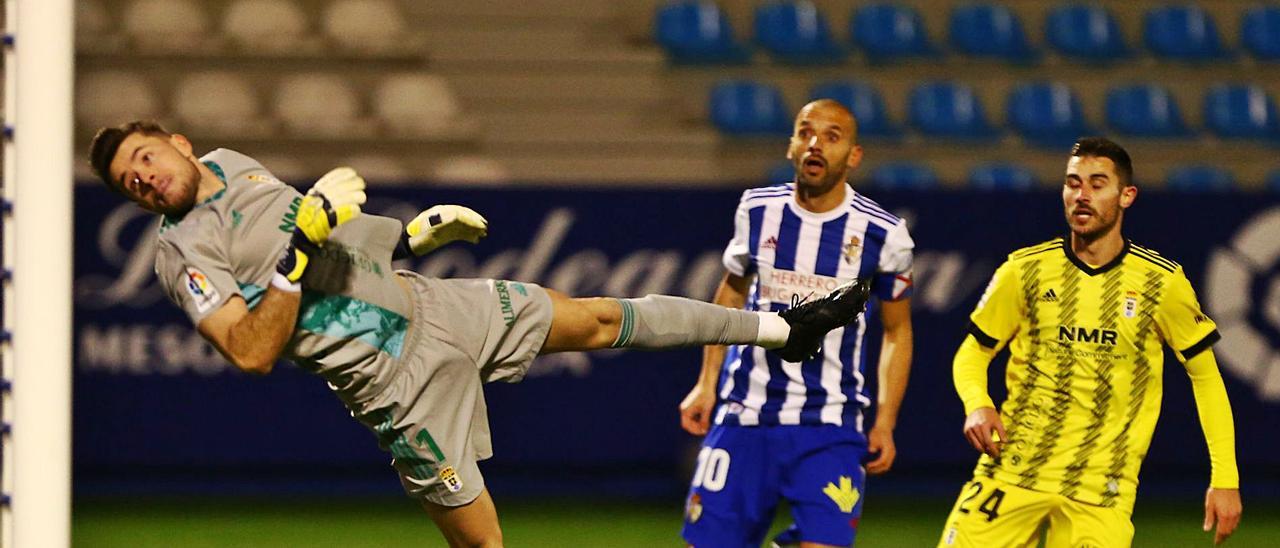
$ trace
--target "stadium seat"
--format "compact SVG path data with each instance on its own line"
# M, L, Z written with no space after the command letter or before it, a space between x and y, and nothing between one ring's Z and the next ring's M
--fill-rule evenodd
M173 110L184 126L203 132L231 134L251 133L260 120L259 101L254 91L244 77L234 72L198 72L183 78L175 87L172 97Z
M1089 61L1104 62L1127 56L1129 52L1114 16L1106 9L1100 6L1080 5L1065 5L1053 9L1046 18L1046 31L1048 44L1059 53L1066 56Z
M431 180L447 183L496 184L506 183L513 179L509 172L500 164L491 158L475 156L463 156L447 159L436 164L431 171Z
M1216 26L1211 16L1199 6L1188 5L1186 6L1170 6L1153 9L1146 14L1144 22L1144 33L1146 47L1157 56L1175 60L1192 61L1212 60L1223 57L1226 53L1221 44Z
M791 115L783 99L781 92L777 87L752 81L724 81L717 84L711 91L709 105L712 121L719 130L728 134L740 136L765 136L790 135L792 128Z
M749 51L735 39L732 28L725 14L715 2L704 0L671 2L658 9L654 24L654 38L666 51L672 62L694 64L706 63L717 64L733 64L747 62L750 57Z
M1085 119L1079 99L1065 83L1032 83L1017 86L1010 93L1007 104L1007 117L1010 125L1030 143L1037 146L1051 148L1068 148L1081 136L1091 132Z
M77 38L84 40L90 40L111 33L113 29L110 16L106 8L100 0L80 0L75 3L75 30ZM91 42L86 41L83 45L91 47Z
M355 93L344 78L334 74L296 74L285 78L278 85L274 104L275 111L290 132L299 135L335 138L345 136L355 123L359 109L359 102Z
M402 162L393 157L379 154L363 154L346 158L337 164L349 166L356 170L360 175L368 181L387 183L392 182L404 182L411 179L411 173Z
M326 34L345 50L367 54L383 54L403 50L407 39L407 24L399 6L394 0L334 0L325 11L323 20Z
M992 4L960 5L952 10L950 21L950 41L953 48L963 54L978 57L996 58L1019 63L1034 61L1037 55L1026 39L1021 22L1013 12L1005 6Z
M1236 187L1233 175L1225 169L1209 165L1188 165L1171 168L1166 178L1166 189L1179 192L1192 193L1223 192L1232 190Z
M461 113L458 101L445 80L439 76L423 74L401 74L388 77L374 92L373 109L382 123L395 133L406 135L429 135L440 134Z
M909 101L909 123L927 136L962 139L985 138L993 137L998 133L987 120L981 103L972 88L964 84L945 82L932 82L919 85L910 92Z
M1270 172L1267 176L1265 183L1266 190L1274 194L1280 194L1280 169L1277 169Z
M756 41L774 56L783 62L795 64L817 64L841 62L848 52L832 39L826 20L813 3L807 0L771 2L756 8L754 25Z
M858 8L850 20L849 29L852 43L863 51L871 62L891 61L904 58L935 55L936 51L928 37L919 12L908 6L886 3L868 5Z
M1009 164L993 163L979 165L970 170L968 178L969 186L975 189L993 191L1005 191L1009 190L1022 191L1034 189L1037 185L1036 177L1029 168L1016 164Z
M1216 85L1205 95L1203 116L1207 128L1220 137L1238 139L1280 139L1280 122L1277 118L1276 104L1263 88L1253 85Z
M114 71L104 71L87 74L77 79L75 106L75 111L82 124L91 128L115 126L130 120L158 118L162 112L160 101L151 82L142 74L130 72Z
M206 34L209 28L208 16L200 4L192 0L134 0L125 7L122 18L124 28L133 43L141 50L164 53L201 51L207 47Z
M222 22L222 31L232 43L244 51L281 53L295 51L310 38L307 18L301 7L293 0L237 0L228 6Z
M1122 134L1138 137L1161 138L1172 138L1186 136L1190 134L1184 122L1175 99L1164 86L1150 84L1117 87L1109 90L1106 99L1106 115L1111 128Z
M891 120L879 91L870 84L847 81L834 81L819 84L813 87L810 94L810 100L825 98L834 99L849 108L854 115L858 126L858 138L883 138L890 139L900 137L903 131Z
M868 177L868 182L875 188L886 190L927 190L939 187L937 173L928 165L909 162L893 162L878 166L871 171Z
M1280 60L1280 7L1272 6L1254 8L1246 12L1243 17L1240 30L1241 40L1246 49L1254 56L1260 59L1271 61Z
M790 161L780 161L769 168L766 174L766 180L767 184L781 184L793 182L795 179L795 165Z

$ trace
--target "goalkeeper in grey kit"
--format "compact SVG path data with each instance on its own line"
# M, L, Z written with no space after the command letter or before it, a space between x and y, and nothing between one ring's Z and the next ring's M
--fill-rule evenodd
M406 225L395 219L361 213L365 183L350 167L331 170L304 194L281 182L251 157L221 148L197 158L190 140L148 121L100 129L91 144L90 165L106 184L146 210L162 215L155 269L167 296L190 317L199 332L229 361L245 372L267 374L278 359L287 359L325 379L353 416L373 431L381 447L389 452L407 494L418 499L452 546L501 546L502 540L497 514L476 463L492 454L482 383L493 381L518 382L537 354L622 347L656 349L722 344L753 344L775 349L784 360L799 361L816 353L826 331L852 323L865 307L869 284L858 280L780 315L731 309L688 299L657 295L637 299L573 298L533 284L512 281L434 279L391 268L391 260L425 253L454 240L477 241L487 231L484 218L463 206L443 205L428 209Z

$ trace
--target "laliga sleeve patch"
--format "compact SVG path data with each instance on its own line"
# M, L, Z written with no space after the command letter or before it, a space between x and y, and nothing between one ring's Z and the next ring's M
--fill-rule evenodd
M210 281L200 270L194 267L187 267L186 272L187 277L186 284L186 288L192 298L198 313L203 313L208 311L220 300L220 296L217 290Z

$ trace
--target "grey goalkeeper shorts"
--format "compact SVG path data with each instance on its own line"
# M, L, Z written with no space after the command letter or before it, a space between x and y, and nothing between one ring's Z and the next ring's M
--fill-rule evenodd
M498 280L461 280L425 278L413 272L399 271L411 288L414 310L401 359L388 386L369 401L359 419L374 430L383 449L390 452L404 488L410 496L445 506L459 506L473 501L485 488L477 463L493 455L482 383L494 381L519 382L545 342L552 321L552 305L548 292L535 284Z

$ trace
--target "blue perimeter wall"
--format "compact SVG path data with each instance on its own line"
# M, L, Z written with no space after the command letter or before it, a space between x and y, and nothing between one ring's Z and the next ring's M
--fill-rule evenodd
M220 359L162 294L153 274L155 219L97 185L80 185L76 192L74 451L77 494L108 494L138 492L395 493L399 486L372 434L353 421L321 380L286 364L262 379L241 374ZM407 219L430 204L468 204L490 219L490 236L478 245L451 245L415 262L397 265L441 277L501 277L536 282L577 296L667 293L709 300L723 272L718 257L732 231L732 218L740 190L440 189L404 186L372 188L367 211ZM684 489L697 440L679 429L677 407L699 370L699 349L656 353L614 351L539 357L524 383L487 387L496 456L483 466L492 488L510 493L614 494L627 497L677 494ZM956 491L977 457L961 436L962 408L950 384L950 362L970 312L994 269L1009 251L1054 237L1065 230L1057 192L1003 193L937 191L872 193L884 207L909 220L916 244L915 361L897 436L899 455L895 473L882 481L886 489ZM1217 349L1236 419L1241 477L1253 496L1280 498L1280 436L1275 435L1280 421L1280 197L1247 194L1181 195L1147 192L1127 214L1125 234L1181 263L1225 337ZM1143 472L1144 486L1186 484L1202 489L1208 473L1207 455L1186 376L1171 355L1166 358L1164 411ZM992 387L1002 386L1002 366L992 366Z

